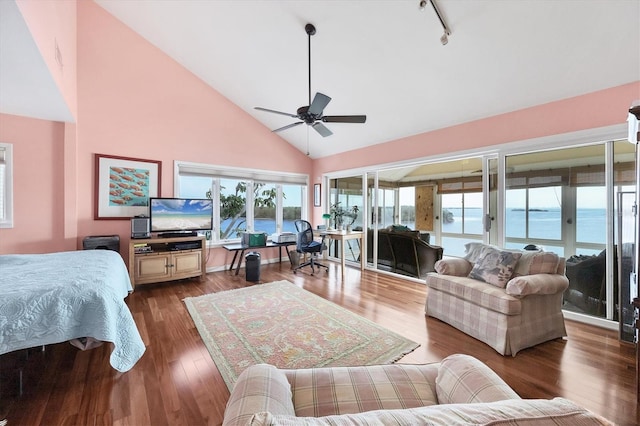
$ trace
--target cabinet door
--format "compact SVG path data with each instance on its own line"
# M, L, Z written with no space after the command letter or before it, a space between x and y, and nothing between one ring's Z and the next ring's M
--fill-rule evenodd
M135 256L135 279L136 283L152 282L156 280L160 280L169 278L171 274L171 270L168 266L170 261L169 256L171 255L163 254L158 255L153 255Z
M173 270L172 274L174 279L196 276L200 275L202 272L202 258L200 249L194 251L173 253Z

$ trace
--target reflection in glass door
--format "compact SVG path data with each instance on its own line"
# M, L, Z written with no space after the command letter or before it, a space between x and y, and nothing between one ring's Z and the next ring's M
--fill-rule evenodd
M343 226L348 226L355 230L363 230L365 222L363 215L364 211L364 200L363 193L362 176L351 176L349 177L335 178L329 180L329 201L330 211L340 210L349 213L344 216ZM357 240L345 240L345 261L359 262L360 258L360 253L362 248ZM328 252L329 256L340 259L342 250L340 241L331 241L328 246ZM337 225L332 217L331 226L336 227Z
M617 199L618 212L617 221L618 228L616 237L617 243L617 269L619 291L620 297L619 301L620 321L620 339L629 342L634 342L635 333L634 320L634 309L631 304L631 300L636 297L635 290L631 285L634 283L633 274L636 269L635 260L635 240L637 233L635 216L633 213L633 209L635 198L635 193L631 191L627 192L619 192Z

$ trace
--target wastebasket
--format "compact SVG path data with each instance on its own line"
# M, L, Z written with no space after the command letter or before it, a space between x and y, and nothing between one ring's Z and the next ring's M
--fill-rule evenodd
M260 257L260 253L256 252L250 252L245 255L245 261L246 279L247 281L256 282L260 281L260 263L261 265Z

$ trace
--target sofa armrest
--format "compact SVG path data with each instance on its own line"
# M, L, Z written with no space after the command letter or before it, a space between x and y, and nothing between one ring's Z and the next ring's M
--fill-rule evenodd
M449 275L463 277L467 276L471 270L473 266L473 264L463 258L450 257L439 260L435 263L435 270L438 274L445 275Z
M242 426L250 424L253 414L261 412L269 412L275 415L295 415L290 384L284 372L269 364L258 364L249 367L242 372L238 378L231 393L224 415L223 426Z
M441 362L436 381L436 391L439 404L453 404L482 403L513 399L520 399L517 393L492 370L486 365L477 359L468 355L460 354L455 354L447 357Z
M569 280L565 275L555 274L535 274L533 275L526 275L513 278L507 284L506 289L506 293L513 296L517 296L521 297L533 294L544 295L555 294L563 292L569 287Z

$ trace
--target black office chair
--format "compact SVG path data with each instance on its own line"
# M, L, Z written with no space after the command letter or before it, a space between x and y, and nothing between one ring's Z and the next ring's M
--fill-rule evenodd
M311 276L315 273L315 267L321 268L325 268L328 273L328 267L316 261L318 254L327 248L324 243L324 236L322 237L322 241L314 241L313 230L310 223L304 220L297 220L294 222L297 232L297 242L296 251L299 253L306 253L310 254L309 261L302 263L293 269L294 274L300 269L307 266L310 266L312 271Z

